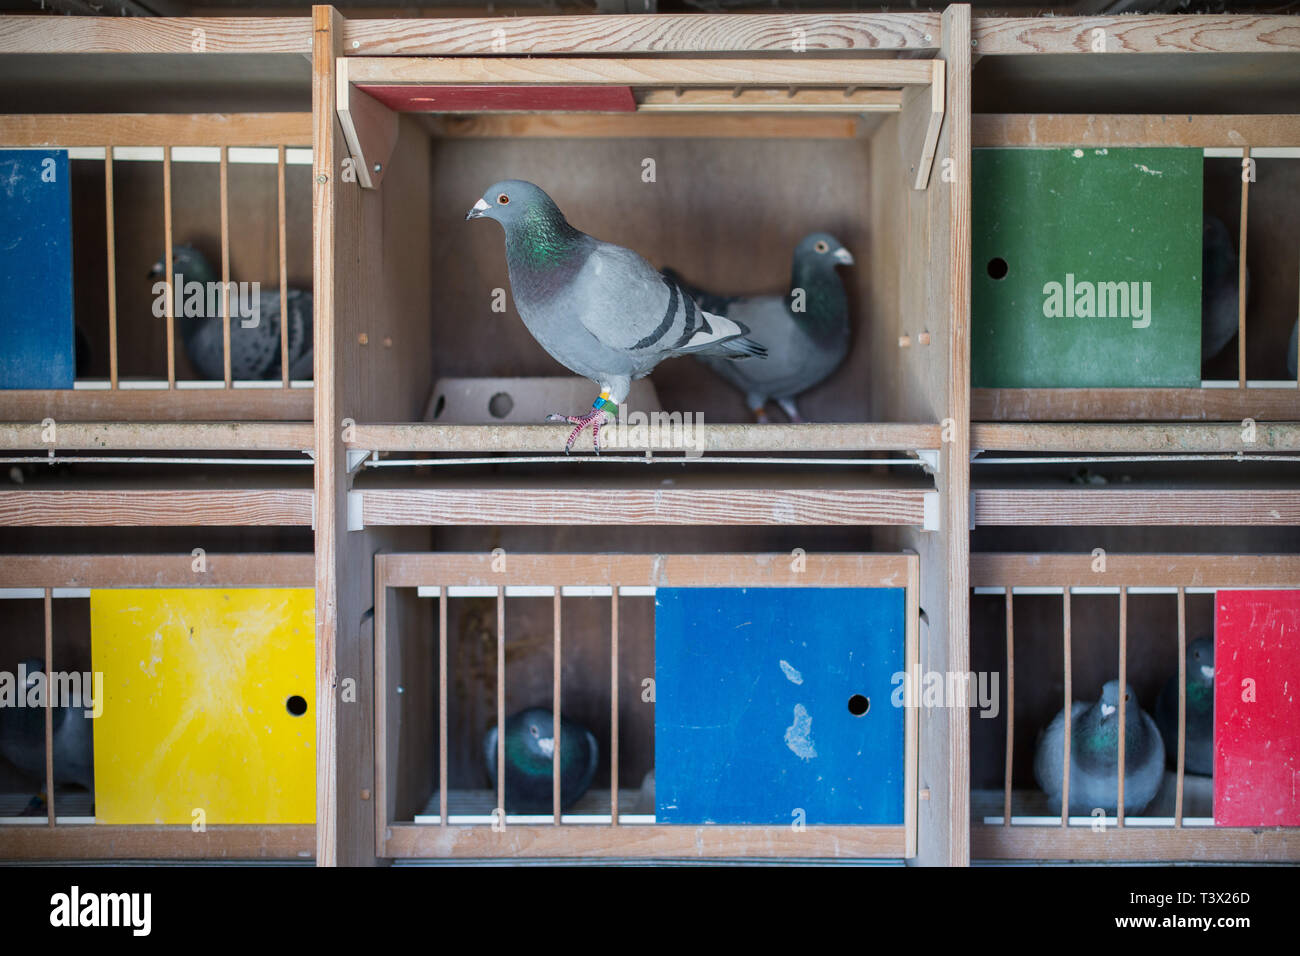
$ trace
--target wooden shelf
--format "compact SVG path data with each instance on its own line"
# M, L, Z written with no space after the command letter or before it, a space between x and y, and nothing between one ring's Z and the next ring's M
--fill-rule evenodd
M703 453L819 451L915 451L941 447L941 426L934 424L856 423L774 424L705 424L693 429ZM414 423L406 424L357 424L349 448L369 451L535 453L560 453L570 425L448 425ZM590 431L583 433L574 447L577 452L592 452ZM652 450L681 453L669 443L658 443ZM629 453L606 446L605 451L624 454Z
M971 390L971 417L973 421L1039 422L1092 421L1131 421L1138 422L1186 420L1240 422L1244 419L1291 422L1300 420L1300 388L1245 388L1147 389L1136 388L1004 389L976 389Z
M0 421L15 422L39 421L49 416L59 422L188 421L201 420L231 422L260 421L312 421L314 405L314 387L293 387L288 389L274 388L131 389L11 390L0 392Z
M605 469L579 477L569 474L546 477L438 477L357 487L348 494L351 526L528 525L912 525L935 531L938 523L938 493L931 483L892 476L788 475L777 477L769 470L744 473L719 468L670 476L618 474L617 466L589 466Z
M1300 524L1300 489L1293 485L1234 482L1215 485L1208 482L1134 482L1103 487L1066 487L1063 482L1054 484L976 478L972 483L972 524L976 526L1002 525L1103 526L1126 525L1283 526Z
M92 423L59 421L55 429L55 442L43 441L44 426L38 423L0 423L0 450L44 452L49 449L86 451L129 450L204 450L239 451L258 450L308 451L314 447L314 425L309 422L280 422Z
M1006 826L974 823L970 828L971 859L1072 860L1098 862L1145 861L1239 861L1257 863L1300 861L1300 828L1259 829L1204 827L1163 828L1139 826L1109 827L1098 833L1088 826Z
M314 825L210 826L204 832L195 832L188 826L61 825L55 827L11 825L0 828L0 856L8 860L181 859L213 859L236 860L270 859L310 861L314 857L315 829Z
M973 451L1033 451L1123 453L1170 453L1193 454L1227 453L1262 454L1300 451L1300 422L1258 423L1255 427L1254 442L1243 442L1244 429L1240 422L1218 423L1021 423L973 422L971 426L971 446Z
M1108 52L1164 54L1183 53L1277 53L1300 50L1293 16L1223 15L1155 15L1076 17L976 18L972 19L972 42L975 52L981 56L1015 54L1095 54L1093 30L1104 30Z

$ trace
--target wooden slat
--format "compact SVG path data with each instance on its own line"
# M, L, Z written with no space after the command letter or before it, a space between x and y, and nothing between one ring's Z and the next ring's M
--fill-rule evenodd
M438 612L439 630L439 804L440 823L444 828L448 823L448 674L447 651L448 642L447 619L447 601L446 588L441 588L439 594L439 608Z
M171 421L310 421L312 417L313 388L289 389L240 388L228 390L203 389L93 390L19 390L0 392L0 420L14 422L40 420L48 416L58 421L82 422Z
M221 146L251 147L283 145L308 148L311 144L311 112L281 112L277 113L150 113L10 114L0 115L0 143L8 147ZM0 28L0 45L3 41L3 32Z
M388 730L390 725L389 702L389 650L388 587L384 584L385 576L382 571L387 556L381 552L375 556L374 595L373 666L372 670L375 717L374 779L375 789L374 811L376 820L375 833L375 852L377 856L382 850L382 833L392 812L389 794L389 777L398 767L390 764L388 758L390 742Z
M900 858L905 854L905 828L872 826L810 827L796 833L790 827L688 826L620 826L617 840L611 840L609 828L598 826L509 825L497 832L488 826L438 826L432 825L391 825L384 844L384 855L396 858L530 858L547 857L620 858L675 857L698 858Z
M223 451L254 450L310 450L314 436L311 423L275 423L271 422L235 423L114 423L58 422L52 442L42 441L44 429L40 423L0 423L0 451L44 451L49 449L103 452L110 450L219 450Z
M305 17L193 17L165 18L0 16L0 53L127 53L150 54L290 53L311 54L311 20ZM202 31L204 50L195 52L196 30Z
M1105 30L1106 53L1251 53L1300 51L1300 29L1292 16L1222 15L1171 15L1027 18L975 18L972 33L973 47L979 55L1093 53L1093 30Z
M553 822L557 826L561 824L562 808L561 781L561 768L562 730L561 724L562 662L562 596L560 590L557 586L553 599L553 695L552 708L554 744L552 774Z
M53 828L56 824L54 760L53 745L53 686L50 682L54 673L52 599L52 588L47 586L44 590L44 666L47 679L44 713L45 782L47 809L47 826Z
M164 253L166 293L165 310L165 319L167 362L167 381L169 390L175 390L175 317L174 313L176 293L174 285L174 258L172 208L172 156L170 147L164 146L163 162L164 218Z
M1300 524L1300 490L1292 488L1237 490L1215 489L1146 489L1130 488L1054 489L1017 487L1013 488L979 488L972 491L975 525L1128 526L1169 525L1238 526L1284 526Z
M1007 827L977 824L971 827L971 853L975 859L1049 859L1082 860L1112 863L1126 860L1161 861L1238 861L1260 863L1300 861L1300 829L1254 829L1213 827L1173 828L1128 827L1122 830L1115 828L1094 831L1091 827L1073 827L1067 828L1028 826Z
M1187 454L1241 452L1250 454L1300 452L1300 422L1257 423L1253 431L1254 442L1242 441L1246 431L1239 422L1209 423L1141 423L1111 424L1085 423L1014 423L974 422L971 426L972 449L990 451L1019 451L1173 453Z
M35 861L44 859L65 860L115 859L119 860L202 859L246 860L260 859L310 860L314 850L314 834L312 825L210 826L204 831L195 832L188 826L115 826L61 824L52 829L23 826L0 827L0 857L9 860Z
M1107 554L1105 570L1093 570L1093 554L995 553L977 552L970 555L971 586L999 586L1009 587L1034 586L1086 587L1090 586L1256 588L1289 587L1300 581L1300 555Z
M113 180L113 146L106 146L104 167L105 181L106 253L107 302L109 345L110 379L110 388L117 389L119 385L119 369L116 288L116 249ZM0 116L0 124L4 123L4 118ZM8 142L1 137L0 142Z
M718 487L606 488L597 486L588 489L524 488L489 488L461 485L447 488L367 489L351 492L361 497L363 521L367 526L436 525L552 525L561 517L570 525L922 525L926 515L926 498L936 492L920 490L822 488L790 491Z
M1063 636L1064 698L1063 715L1064 719L1062 784L1061 803L1061 828L1068 827L1072 736L1072 615L1070 593L1067 589L1063 595Z
M312 490L295 488L257 489L106 489L95 486L77 490L45 490L36 487L20 490L0 489L0 525L31 527L76 526L310 526L312 519Z
M497 735L496 761L497 765L497 808L502 815L501 821L504 825L506 811L505 788L506 771L505 756L506 720L505 647L505 593L503 587L499 587L497 593L496 626L497 633L496 648L496 713Z
M910 859L915 858L918 850L919 748L919 700L905 708L904 826L906 834L905 856ZM908 580L905 598L905 671L909 687L919 687L921 679L920 650L920 589L919 585L920 559L916 553L907 555Z
M222 316L223 355L223 376L226 389L231 388L232 376L232 366L230 316L231 301L230 280L229 194L228 185L228 148L222 146L219 167L220 240L221 248Z
M1247 229L1250 176L1243 175L1241 185L1239 236L1239 266L1237 290L1247 290ZM1247 294L1238 294L1238 387L1244 389L1247 381L1247 343L1246 320ZM1250 160L1250 147L1243 148L1243 165Z
M811 139L853 139L863 134L863 127L858 117L830 115L779 115L768 113L708 113L704 114L636 113L606 114L586 113L484 114L440 115L430 119L429 128L438 136L448 138L479 139L528 138L653 138L758 139L784 138Z
M510 553L510 582L515 585L610 585L616 580L624 585L647 585L661 587L710 586L789 587L905 587L908 581L909 556L901 554L806 554L801 570L793 569L790 554L542 554ZM387 553L383 569L387 587L447 586L497 586L501 574L492 569L493 555L480 553Z
M610 714L610 774L611 826L617 827L619 823L618 789L619 785L619 742L618 738L619 726L619 671L618 667L619 651L619 598L618 589L619 583L616 579L612 584L611 604L610 659L610 689L611 693Z
M942 446L940 424L855 423L835 424L704 424L696 428L696 445L706 453L757 451L886 451L936 449ZM557 452L562 446L567 426L545 425L490 425L374 424L358 423L348 447L370 451L509 452ZM591 451L591 437L585 432L574 445L574 451ZM653 445L653 450L682 451L665 443ZM615 451L606 435L604 450Z
M932 80L932 66L929 60L859 59L801 57L790 59L731 59L655 58L633 59L578 57L550 58L483 57L354 57L338 62L339 72L355 85L460 85L505 84L548 85L624 85L636 87L763 86L807 85L872 87L928 86Z
M1119 690L1118 713L1119 732L1117 756L1117 827L1125 827L1125 811L1124 807L1126 759L1127 681L1127 637L1128 621L1127 588L1121 587L1119 597L1119 661L1118 674Z
M286 179L286 148L282 143L277 150L277 212L278 266L280 313L281 382L283 388L289 388L290 380L290 368L288 338L289 314L287 297L288 289L287 250Z
M1186 726L1186 597L1184 588L1179 586L1177 599L1178 609L1178 674L1179 694L1178 717L1178 736L1176 760L1175 820L1175 827L1182 827L1184 798Z
M204 555L205 571L194 571L194 557L190 554L128 554L106 555L0 555L0 582L6 587L138 588L151 587L311 587L313 582L314 556L309 553L240 554L208 553Z
M1012 814L1012 779L1014 748L1014 651L1013 592L1009 587L1005 593L1005 619L1007 670L1007 722L1005 739L1003 820L1005 826L1010 826Z
M344 23L344 52L350 55L373 56L489 55L498 52L509 54L653 54L757 52L793 53L795 40L802 40L810 54L828 51L879 52L935 49L939 35L940 16L930 13L857 13L849 14L748 14L741 16L722 14L584 16L540 16L511 18L383 19L350 19Z
M696 88L679 90L669 89L646 90L637 95L637 112L678 111L718 113L751 112L827 111L857 113L868 112L898 112L901 108L903 97L901 91L870 89L856 90L806 89L791 88L784 90L754 89L717 90Z
M1275 388L1114 389L1104 388L1072 388L1068 389L972 389L972 419L979 421L1009 421L1054 422L1081 420L1150 422L1164 420L1240 421L1247 417L1260 421L1300 421L1300 391Z
M1113 147L1136 146L1203 147L1288 147L1300 144L1300 114L1204 114L1200 115L1124 114L973 114L972 119L973 146L978 147L1071 147L1086 146Z

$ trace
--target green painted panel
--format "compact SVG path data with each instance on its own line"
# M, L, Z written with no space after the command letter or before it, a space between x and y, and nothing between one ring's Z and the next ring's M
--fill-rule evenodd
M972 384L976 387L1196 387L1200 384L1201 336L1202 151L1195 149L1133 148L979 149L973 151Z

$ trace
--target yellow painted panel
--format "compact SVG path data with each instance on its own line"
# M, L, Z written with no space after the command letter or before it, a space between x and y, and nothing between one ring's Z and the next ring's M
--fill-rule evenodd
M94 729L96 820L101 823L124 824L257 824L314 822L315 786L314 600L313 589L188 589L92 589L90 600L93 668L104 677L104 707ZM291 714L288 701L296 696L306 702L305 713Z

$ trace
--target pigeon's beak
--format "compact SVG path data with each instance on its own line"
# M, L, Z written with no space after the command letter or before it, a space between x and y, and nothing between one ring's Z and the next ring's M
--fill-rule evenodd
M838 264L849 265L855 265L855 260L846 248L841 247L832 255Z
M1202 665L1200 669L1203 675L1206 679L1210 679L1214 677L1215 670L1213 666Z
M545 756L552 757L554 752L554 738L538 738L538 744L539 748Z
M156 280L164 277L165 263L160 260L153 265L150 270L147 277Z
M490 207L481 197L466 215L466 221L482 217Z
M1108 717L1116 711L1116 707L1103 703L1101 705L1101 709L1103 717Z

